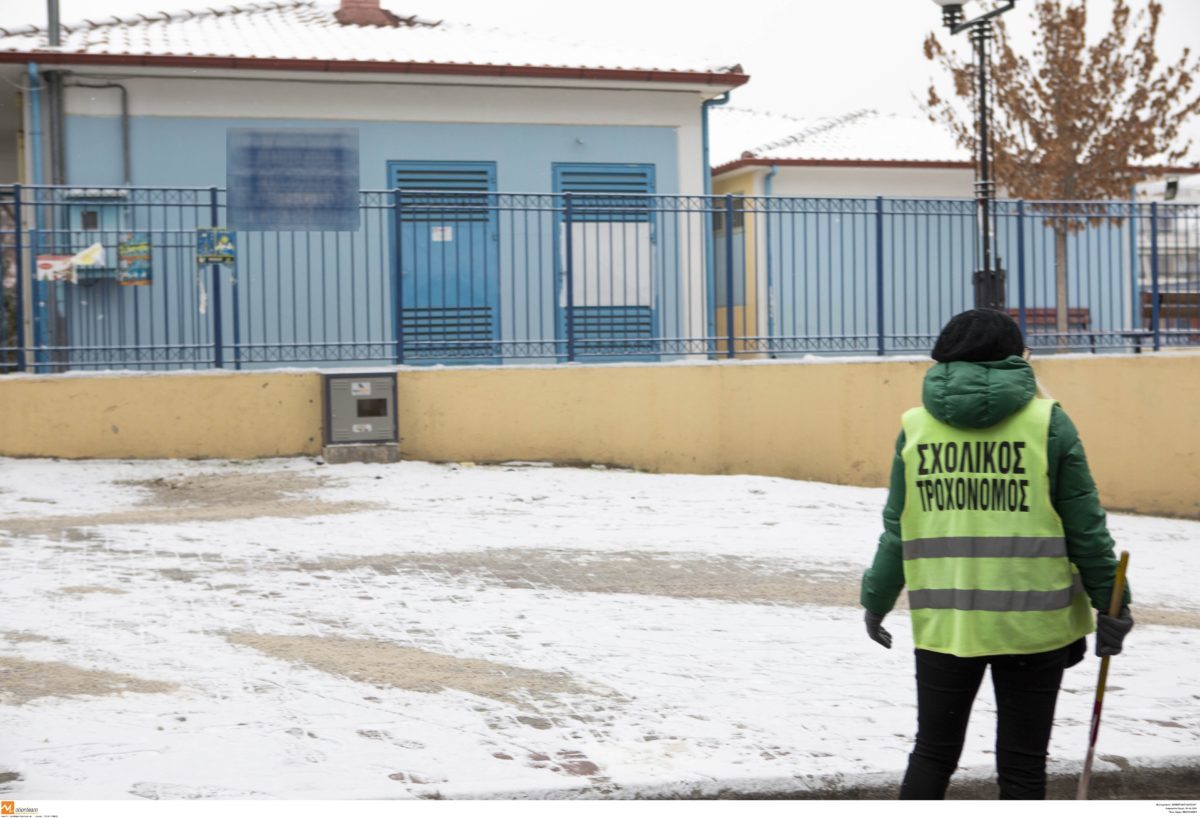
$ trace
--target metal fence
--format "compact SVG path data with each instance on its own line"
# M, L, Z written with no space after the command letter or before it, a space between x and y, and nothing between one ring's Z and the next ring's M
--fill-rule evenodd
M809 353L881 355L928 350L948 317L973 305L972 272L978 265L974 203L969 200L591 194L527 194L394 190L361 192L361 226L354 232L240 232L232 264L197 263L197 231L225 225L225 196L221 189L14 187L0 189L0 248L5 276L0 321L0 370L240 368L353 364L478 363L785 357ZM995 208L996 249L1006 277L1007 304L1034 348L1046 351L1122 351L1200 344L1200 206L1188 204L1001 202ZM99 243L105 250L103 262L74 268L73 280L39 280L38 268Z

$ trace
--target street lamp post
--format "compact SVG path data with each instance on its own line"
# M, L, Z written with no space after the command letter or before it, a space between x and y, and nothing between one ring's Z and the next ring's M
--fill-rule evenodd
M975 191L980 248L981 268L975 272L973 278L976 308L1005 309L1005 275L993 257L992 217L996 186L993 181L989 147L988 68L988 45L993 36L992 19L1010 10L1015 6L1016 0L1005 0L1004 5L970 20L964 20L963 5L970 0L932 0L942 8L944 25L955 35L967 30L975 49L977 94L977 134Z

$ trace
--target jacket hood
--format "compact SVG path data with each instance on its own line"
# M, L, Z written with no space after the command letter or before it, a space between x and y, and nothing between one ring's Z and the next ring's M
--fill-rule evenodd
M994 425L1025 406L1036 394L1036 380L1030 364L1019 356L1011 356L1002 360L987 362L971 362L957 361L937 364L928 371L924 380L922 399L924 407L938 420L960 428L983 429Z

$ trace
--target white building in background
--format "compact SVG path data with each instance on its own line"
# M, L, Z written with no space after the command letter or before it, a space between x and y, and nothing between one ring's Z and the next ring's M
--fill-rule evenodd
M884 328L915 334L936 332L938 317L966 307L971 301L964 276L977 265L974 199L974 160L970 149L959 146L947 128L919 114L902 114L863 109L836 116L813 118L728 107L714 108L710 118L714 194L755 197L797 197L791 201L737 200L729 234L722 213L714 219L714 240L730 244L734 283L731 300L717 290L717 326L732 325L740 336L773 338L807 337L812 326L850 336L877 332L871 315L854 316L843 293L871 287L875 248L881 245L888 280L926 284L935 295L922 303L900 296L898 314L885 316ZM1098 334L1137 331L1150 325L1150 222L1144 210L1138 219L1103 219L1070 236L1068 301L1076 331ZM1139 199L1164 202L1157 223L1161 326L1189 339L1200 326L1200 176L1194 168L1145 168L1157 180L1138 187ZM1018 276L1025 276L1027 328L1050 332L1056 303L1053 230L1034 213L1018 221L1011 207L996 218L995 247L998 261L1009 276L1009 304L1016 304ZM875 213L874 197L891 200L882 209L879 223L867 218ZM716 254L717 279L721 280L730 265ZM809 309L824 300L824 313Z
M1200 171L1190 173L1171 173L1136 186L1136 196L1140 203L1159 203L1156 231L1152 232L1145 218L1141 220L1145 225L1138 231L1139 281L1143 291L1143 312L1149 312L1152 302L1149 297L1154 284L1152 272L1154 253L1157 249L1158 269L1157 284L1160 294L1159 304L1160 320L1167 329L1200 329Z
M847 200L877 197L968 200L973 196L974 172L971 152L958 146L946 129L922 117L863 109L832 117L803 117L729 107L714 107L710 114L710 154L713 166L712 191L718 195L824 198L832 201L812 207L759 200L736 201L731 233L727 234L723 213L714 218L714 243L731 242L731 253L715 253L716 281L727 276L727 255L733 258L732 297L716 287L716 324L748 338L789 339L829 333L860 337L875 332L876 320L842 296L850 282L864 290L875 276L863 206ZM911 271L914 280L962 278L974 216L970 205L942 219L958 238L947 251L936 258L937 273ZM905 315L903 324L910 332L919 319ZM923 234L911 236L911 248L928 239Z
M1200 168L1189 174L1172 174L1139 184L1135 189L1138 200L1144 202L1168 202L1178 204L1200 205Z
M713 108L710 119L714 193L819 197L874 197L969 198L973 196L974 168L971 151L958 146L946 128L920 116L861 109L838 116L805 117L728 107Z

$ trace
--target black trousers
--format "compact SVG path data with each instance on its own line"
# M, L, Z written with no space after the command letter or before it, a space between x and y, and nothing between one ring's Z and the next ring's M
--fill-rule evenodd
M1068 647L1044 653L964 658L919 649L915 651L918 700L918 733L900 793L900 799L942 799L961 754L971 708L986 668L990 665L997 708L996 760L1001 799L1045 799L1046 759L1057 696L1068 657Z

